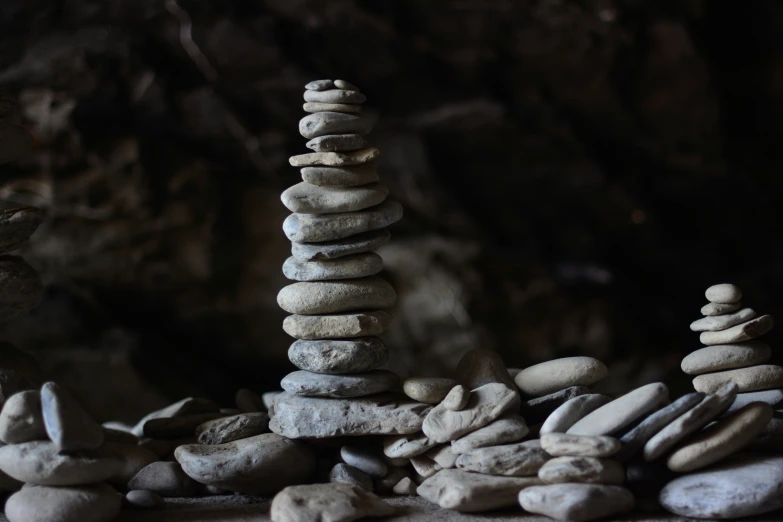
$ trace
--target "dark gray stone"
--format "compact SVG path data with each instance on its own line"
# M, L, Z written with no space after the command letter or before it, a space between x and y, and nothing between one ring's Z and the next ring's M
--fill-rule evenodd
M333 167L319 166L305 167L300 170L303 180L314 185L321 186L338 186L349 187L365 185L371 183L377 182L380 180L375 162L370 162L353 166Z
M247 413L225 417L205 422L197 427L195 432L198 439L199 443L209 445L221 444L247 438L267 432L270 418L268 414L259 412L260 413Z
M401 219L403 214L402 206L398 202L388 199L381 204L360 211L318 215L314 214L292 214L284 221L283 230L290 241L302 243L324 242L342 239L359 234L388 227Z
M299 281L319 281L368 277L380 273L383 269L383 259L372 251L331 260L317 261L301 261L292 256L287 259L283 266L283 273L289 279Z
M372 119L364 115L360 115L341 112L330 112L318 112L310 114L302 118L299 123L299 130L301 135L307 139L311 139L326 135L349 134L366 134L370 132L372 128Z
M307 142L306 146L312 150L318 152L341 151L347 151L361 149L369 146L368 142L361 134L335 134L316 137ZM351 106L333 105L331 107L349 107Z
M303 396L341 398L360 397L395 390L399 385L399 379L397 375L391 372L383 370L377 370L364 373L349 375L332 375L318 374L301 370L289 374L281 380L281 388L290 393Z
M43 292L43 284L38 272L19 256L2 255L0 259L0 322L5 322L31 310L40 304Z
M28 241L31 236L43 221L43 214L40 209L33 207L23 207L0 211L0 255L18 248Z
M183 471L181 465L176 462L153 462L139 471L128 483L128 489L135 490L144 490L151 491L165 498L172 497L187 497L194 496L199 488L197 483Z
M374 231L349 237L349 238L331 242L313 243L300 243L292 242L292 248L291 252L294 257L300 260L307 261L334 259L349 255L373 251L389 242L391 234L388 228Z
M298 340L291 345L288 352L289 360L300 369L316 373L327 374L352 374L368 372L384 365L388 359L388 350L382 340L377 337L363 337L355 339L339 340Z
M320 90L319 91L311 90L306 90L304 94L304 100L308 102L331 103L353 103L360 104L366 102L366 96L358 91L338 89Z

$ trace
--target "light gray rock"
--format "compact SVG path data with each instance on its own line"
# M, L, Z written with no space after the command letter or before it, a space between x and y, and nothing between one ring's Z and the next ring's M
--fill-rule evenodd
M403 477L393 488L393 492L398 495L412 496L417 494L417 485L408 477Z
M521 413L528 423L534 424L543 422L551 413L567 401L577 396L585 395L590 393L589 387L581 386L575 386L540 397L526 400L522 404Z
M663 407L646 418L640 423L621 437L622 449L613 457L622 462L630 460L636 453L642 449L647 442L667 425L699 404L705 398L705 394L700 392L694 392L681 397L669 405Z
M292 243L291 253L295 258L306 261L334 259L341 257L375 250L387 243L390 240L391 234L388 229L383 229L361 234L357 234L346 239L329 242L313 243Z
M283 329L289 335L298 339L310 340L321 339L334 339L372 336L382 334L391 322L391 315L384 311L372 311L343 314L315 316L309 315L293 315L286 317L283 323Z
M774 321L770 315L764 315L721 331L711 331L700 333L700 343L707 345L714 345L739 343L751 340L761 336L770 331L774 325Z
M398 202L386 199L383 203L360 211L318 215L314 214L292 214L284 221L283 228L286 235L291 242L308 243L325 242L342 239L363 233L388 227L401 219L403 214L402 206Z
M264 412L266 408L260 396L252 390L246 388L242 388L237 391L235 398L235 404L240 411L244 413L249 413Z
M768 344L758 341L752 341L744 343L709 346L692 352L682 360L681 367L684 373L695 375L730 369L741 368L761 364L769 360L771 356L771 350Z
M664 383L651 383L634 390L597 409L580 420L569 429L566 433L581 435L610 435L629 425L636 420L660 408L668 399L669 390Z
M446 378L424 377L412 377L407 379L403 383L403 392L412 399L421 402L429 404L438 404L447 396L451 389L458 385L457 381Z
M460 360L455 371L455 376L458 381L469 389L473 390L489 383L501 383L505 385L510 389L516 391L516 387L504 363L500 357L495 351L487 349L478 348L467 351Z
M120 455L102 448L95 450L88 450L72 454L61 454L60 449L55 443L48 441L34 441L21 444L7 445L0 448L0 470L13 478L22 482L51 486L68 486L95 483L105 481L122 472L124 463Z
M139 445L121 443L117 442L107 442L99 449L107 453L111 452L122 459L123 467L121 471L107 480L111 485L119 489L125 489L129 481L142 469L152 463L160 460L159 456L147 448Z
M578 483L620 485L625 482L625 469L617 460L580 456L561 456L548 461L539 469L538 477L547 484Z
M128 489L135 490L144 490L151 491L165 498L187 497L194 496L198 490L198 484L184 472L179 462L154 462L143 468L128 482Z
M578 421L588 414L600 407L610 402L613 398L600 394L587 394L574 397L566 401L549 415L539 431L541 435L548 433L564 433Z
M308 115L302 118L299 123L299 130L301 135L307 139L311 139L326 135L345 134L366 134L370 132L373 124L372 119L364 115L341 112L317 112Z
M455 440L466 434L488 425L507 411L517 410L520 404L517 392L500 383L489 383L473 390L467 406L462 411L451 411L441 404L434 407L424 419L422 430L429 437L439 443Z
M357 87L353 84L344 80L338 79L334 81L334 84L336 88L341 89L352 91L360 91L358 87Z
M452 411L460 411L466 407L470 398L470 390L462 385L458 385L451 389L442 402L445 408Z
M228 416L219 412L211 412L177 417L154 419L147 421L144 426L144 436L155 439L167 439L172 440L193 437L198 426L206 422Z
M0 254L2 254L17 249L27 242L32 235L43 221L43 213L40 209L33 207L19 207L0 211Z
M395 509L377 496L354 485L333 483L329 484L300 485L287 487L274 498L271 505L271 522L350 522L363 519L367 517L385 517L393 514Z
M391 372L383 370L375 370L370 372L348 375L335 375L317 374L306 371L297 371L287 375L281 382L281 386L285 391L297 395L315 397L348 398L364 396L396 390L399 385L399 379L397 375Z
M772 409L780 410L783 405L783 389L774 389L768 390L754 392L738 393L734 402L726 412L729 413L735 411L752 402L763 402L768 404L774 408Z
M160 410L154 411L147 415L136 424L132 430L133 434L140 437L144 434L144 426L147 421L154 419L185 416L219 411L219 406L213 401L209 399L188 397L179 401Z
M308 102L329 103L338 103L345 104L349 103L360 104L366 102L366 96L358 91L339 89L330 89L321 91L309 90L305 91L304 96L304 100Z
M553 456L559 457L563 456L600 457L610 457L616 454L620 450L621 446L620 441L612 437L602 436L577 435L562 433L550 433L541 435L540 442L543 449L548 453Z
M417 493L428 501L438 504L441 508L464 512L477 512L488 511L515 505L518 493L525 488L542 484L538 477L500 477L467 472L456 469L445 469L424 481L417 489Z
M103 427L96 422L66 390L53 382L47 382L42 386L40 394L43 420L46 431L51 441L58 445L61 450L70 451L90 450L98 448L104 442Z
M353 339L307 340L299 340L293 343L289 349L288 354L289 360L297 367L303 370L324 374L352 374L368 372L384 365L388 359L388 350L382 340L377 337L362 337Z
M289 162L291 166L296 167L325 166L330 167L336 167L365 164L375 159L381 154L377 148L370 147L353 151L337 152L316 152L303 154L290 157Z
M9 498L5 507L5 514L10 522L108 522L115 519L120 513L122 498L114 489L103 483L74 487L52 487L29 485Z
M382 203L388 195L388 188L380 183L375 183L354 187L317 186L306 182L301 182L285 190L280 197L283 203L290 211L308 214L328 214L359 211Z
M264 392L261 397L263 402L265 406L268 410L270 417L273 416L272 409L275 401L278 397L284 393L283 391L270 391L268 392Z
M365 473L372 478L381 478L387 474L388 468L385 462L380 456L380 452L373 448L351 445L346 445L341 448L340 455L345 463Z
M425 453L436 446L437 443L422 433L421 432L405 435L384 437L383 449L385 456L393 458L404 458L408 459Z
M456 462L457 468L467 471L491 475L512 476L535 476L543 465L552 458L541 446L536 439L516 444L479 448L460 454Z
M310 113L322 112L326 111L335 112L353 113L357 114L362 112L362 106L353 104L339 104L329 103L307 102L303 104L303 110Z
M420 455L411 458L410 461L416 473L421 477L425 479L434 475L443 469L438 463L426 455Z
M165 508L165 500L159 495L151 491L141 490L133 490L128 492L125 496L126 505L132 509L156 510Z
M652 461L658 458L673 448L681 441L691 434L699 430L711 421L726 411L736 398L737 388L736 384L727 384L712 394L708 395L699 403L664 427L644 445L644 458L648 461Z
M366 163L353 166L332 167L320 166L304 167L300 171L303 180L313 185L327 187L327 186L350 187L365 185L381 181L377 171L376 163L371 161Z
M634 495L624 487L607 485L587 484L554 484L545 486L537 486L525 489L519 493L519 502L523 509L532 513L544 515L559 520L571 522L586 522L606 517L619 515L631 511L634 506Z
M579 356L562 358L544 362L525 368L515 376L514 381L523 393L530 396L541 396L556 392L576 385L587 386L592 385L604 378L608 372L607 368L602 362L590 357Z
M456 454L462 454L474 449L511 443L520 441L529 433L529 429L523 418L516 414L510 414L496 420L484 427L470 433L452 442L452 451Z
M735 383L738 387L739 392L749 392L783 387L783 367L775 365L759 365L750 367L699 375L693 379L693 385L696 390L711 393L728 383Z
M323 91L335 88L332 80L326 79L324 80L317 80L309 82L305 87L306 90Z
M275 414L270 423L273 432L292 439L305 438L327 438L339 436L409 434L420 432L424 418L432 407L427 405L407 400L404 396L395 394L380 394L350 399L338 399L305 397L284 393L275 401Z
M39 390L41 383L41 372L40 367L36 359L27 353L16 348L8 343L0 343L0 407L2 407L7 399L18 392L28 390Z
M208 421L198 426L195 431L197 437L200 444L212 445L221 444L255 436L267 432L270 419L268 413L250 413L240 414Z
M685 517L712 519L729 519L753 516L777 510L783 506L783 497L780 493L783 488L783 457L772 456L747 455L734 457L719 465L703 471L681 476L668 483L660 493L660 502L665 509L675 514Z
M749 308L744 308L734 313L712 316L708 316L693 322L690 326L691 330L696 332L715 331L721 331L749 320L756 316L756 312Z
M430 458L435 462L443 469L453 468L456 466L456 462L458 455L453 452L450 444L439 446L427 451L426 456Z
M736 303L729 304L709 303L701 308L702 315L707 316L716 316L731 313L741 309L742 305L741 301Z
M21 391L13 395L3 405L0 415L0 441L9 444L14 444L47 439L47 435L42 416L40 396L40 392L35 390Z
M370 476L358 469L344 463L337 463L331 470L329 474L329 483L347 484L359 487L369 492L373 492L374 488L373 482Z
M385 280L376 276L371 276L363 279L320 282L294 283L283 288L277 296L278 305L287 312L297 314L317 314L347 312L356 310L392 307L396 302L396 293L391 285Z
M718 284L710 287L706 290L705 295L709 302L724 304L730 304L738 302L742 297L742 292L738 286L731 284Z
M301 442L293 441L273 433L269 433L220 445L184 445L177 448L175 458L182 465L183 471L195 481L230 491L249 494L266 495L276 492L289 485L305 482L311 477L315 469L315 459L310 448Z

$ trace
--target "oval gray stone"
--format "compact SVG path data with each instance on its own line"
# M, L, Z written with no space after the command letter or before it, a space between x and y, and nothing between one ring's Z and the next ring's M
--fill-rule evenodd
M751 366L763 363L769 360L771 356L771 350L768 344L758 341L744 343L709 346L692 352L682 360L681 365L683 372L693 375Z
M96 422L66 390L53 382L47 382L42 386L40 395L44 425L50 440L63 450L68 451L90 450L98 448L104 442L103 427Z
M730 304L709 303L701 308L702 315L709 316L716 316L733 312L738 311L741 307L741 302L738 302Z
M547 461L540 469L538 473L539 478L548 484L573 483L583 483L619 485L625 483L625 469L618 461L608 459L580 456L562 456Z
M368 372L384 365L388 359L388 350L382 340L376 337L364 337L355 339L337 340L298 340L291 345L288 352L289 360L297 367L303 370L323 374L352 374Z
M452 388L458 385L457 381L447 378L421 377L412 377L407 379L403 383L403 392L412 399L421 402L429 404L438 404L445 398Z
M327 135L314 138L307 142L306 146L310 149L316 152L336 152L357 150L368 147L369 143L362 135L356 134L338 134L336 135Z
M362 234L355 235L348 238L331 242L313 243L292 243L292 255L299 260L307 261L333 259L349 255L372 251L389 242L392 233L387 229L382 229Z
M452 451L456 454L461 454L474 449L492 446L496 446L520 441L529 434L529 429L524 419L515 413L498 419L484 427L470 433L452 442Z
M47 435L42 416L40 396L40 392L32 390L15 393L5 403L0 414L0 441L7 444L14 444L47 439Z
M366 96L358 91L341 89L329 89L327 90L321 90L317 91L313 90L306 90L304 94L304 100L308 102L329 103L349 103L360 104L366 102Z
M293 213L284 221L283 229L288 239L293 242L304 243L323 242L347 238L351 236L388 227L401 219L403 214L402 206L397 202L388 199L381 204L360 211L318 215Z
M314 316L310 315L290 315L283 321L283 329L289 335L298 339L306 339L310 340L360 337L376 335L383 333L391 322L391 316L386 312L378 310L369 312L359 312L351 314L327 315Z
M344 312L367 309L392 307L396 301L396 293L391 285L381 277L372 276L367 278L329 282L304 282L291 284L283 288L278 295L277 301L280 307L287 312L295 314L318 314Z
M732 412L752 402L763 402L768 404L774 408L779 410L783 404L783 389L773 389L771 390L767 390L743 393L738 393L735 400L727 411L726 413Z
M107 449L88 450L72 454L61 454L60 449L55 443L48 441L35 441L21 444L7 445L0 448L0 470L16 480L29 483L51 486L66 486L95 483L105 481L122 472L124 463L120 455Z
M730 284L718 284L710 287L706 290L705 295L709 302L724 304L731 304L739 301L742 297L742 291L736 285Z
M436 446L438 444L422 433L416 433L405 435L384 437L383 443L384 455L391 458L402 458L409 459L425 453Z
M612 437L605 436L577 435L561 433L550 433L541 436L541 447L549 454L556 457L572 456L577 457L610 457L617 453L621 447L620 441Z
M323 80L315 80L310 82L305 85L305 90L323 91L335 88L333 81L329 79L325 79Z
M40 304L43 292L43 284L38 272L19 256L2 255L0 259L0 322L5 322L31 310Z
M40 209L33 207L21 207L0 211L0 254L14 250L20 247L29 240L29 239L43 221L43 214Z
M457 468L467 471L491 475L512 476L535 476L543 465L552 458L546 451L541 448L537 440L514 444L473 449L459 455L456 464Z
M387 465L380 455L376 448L372 448L360 446L346 445L341 448L340 455L344 462L373 478L382 478L387 474L388 470Z
M700 375L693 379L693 385L696 390L711 393L728 383L735 383L738 387L739 392L749 392L783 387L783 367L775 365L759 365L750 367Z
M175 462L161 461L152 463L140 470L128 483L128 489L135 490L144 490L151 491L165 498L187 497L194 496L198 490L198 484L182 470L181 464Z
M372 128L372 119L364 115L339 112L317 112L308 115L302 118L299 123L299 130L301 135L307 139L311 139L326 135L347 134L366 134L370 132Z
M696 332L713 331L721 331L749 320L756 316L756 312L749 308L744 308L734 313L712 316L708 316L693 322L690 326L691 330Z
M364 373L349 375L331 375L319 374L300 370L289 374L281 380L281 387L287 392L301 396L343 398L360 397L395 390L399 385L399 377L394 373L383 370L376 370Z
M667 484L660 493L660 502L665 509L680 516L710 519L729 519L753 516L777 510L783 506L783 497L780 493L783 488L783 457L772 456L747 455L734 457L717 466L701 472L692 473L675 479Z
M562 358L544 362L525 368L515 376L514 381L522 392L531 396L540 396L548 394L574 386L589 386L603 379L608 373L606 366L600 361L591 357L578 356Z
M303 104L303 110L310 113L322 112L327 111L334 112L357 113L362 113L362 105L350 104L320 103L321 102L307 102Z
M334 167L356 165L367 163L373 160L379 156L380 152L377 148L371 147L352 151L334 152L317 152L309 153L293 156L289 158L289 164L294 167L325 166Z
M770 315L764 315L759 317L732 327L725 330L713 332L702 332L700 335L700 343L707 345L730 344L752 340L763 335L772 329L774 322Z
M383 267L383 259L378 255L372 252L353 255L332 260L320 261L300 261L293 257L288 257L283 266L283 273L289 279L299 281L317 281L358 278L374 275L382 271Z
M600 407L610 402L612 398L605 395L597 394L588 394L575 397L565 402L549 415L538 432L542 435L549 433L564 433L578 421L588 414Z
M516 503L519 492L525 488L542 484L538 477L514 477L485 475L467 472L456 469L445 469L424 481L416 490L419 495L429 501L437 504L442 508L462 512L482 512L512 506Z
M195 431L199 443L210 445L222 444L262 434L268 431L269 414L260 412L258 413L247 413L225 417L206 422L198 426Z
M308 214L327 214L359 211L380 204L385 200L388 194L388 189L382 183L376 183L354 187L321 187L305 182L300 182L284 191L281 196L281 200L287 208L293 212Z
M5 513L9 522L107 522L115 519L120 513L123 497L105 483L67 487L52 487L29 485L10 497L5 506Z
M300 170L303 180L311 184L319 186L334 186L351 187L364 185L380 181L375 162L368 162L363 164L353 166L333 167L317 166L309 167L305 167Z
M544 486L534 486L521 491L518 496L519 502L523 509L532 513L544 515L560 520L572 522L585 522L597 519L621 514L632 510L634 506L634 495L624 487L607 485L570 483L572 484L556 484Z
M329 483L348 484L353 485L361 488L369 492L372 492L374 488L372 479L365 473L345 463L337 463L331 470L329 474Z
M629 425L636 420L660 408L668 399L668 389L664 383L652 383L636 389L601 407L584 417L570 428L566 433L582 435L610 435Z

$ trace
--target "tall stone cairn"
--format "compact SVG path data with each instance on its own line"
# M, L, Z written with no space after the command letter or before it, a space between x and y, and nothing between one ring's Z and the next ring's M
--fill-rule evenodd
M304 110L309 113L299 123L300 134L309 140L306 146L314 152L290 157L290 164L301 169L303 181L284 191L281 200L292 213L284 222L283 230L292 243L291 255L282 266L285 277L296 282L282 289L278 296L279 307L292 314L284 320L283 329L296 340L289 349L289 359L299 369L284 378L280 385L286 391L275 399L272 430L290 438L313 438L343 435L373 435L418 431L421 426L423 405L407 401L404 396L384 393L399 389L399 378L391 372L378 369L388 361L388 350L379 336L392 320L387 310L396 303L396 292L388 282L377 275L383 269L383 259L373 251L390 240L389 226L402 218L402 205L387 198L389 190L380 182L375 161L379 154L378 149L370 146L365 137L371 130L372 120L361 111L366 98L353 84L340 80L317 80L306 85Z

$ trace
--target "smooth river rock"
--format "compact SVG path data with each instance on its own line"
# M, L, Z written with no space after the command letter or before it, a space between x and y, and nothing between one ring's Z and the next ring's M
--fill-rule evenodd
M385 517L393 514L395 509L377 496L354 485L334 483L320 484L289 486L275 496L272 502L270 514L272 522L350 522L364 519L368 517Z
M360 278L375 275L383 270L383 259L378 255L371 252L338 258L334 260L316 261L300 261L293 257L289 257L283 264L283 273L289 280L304 281L317 281Z
M289 374L281 380L281 387L287 392L297 395L315 397L322 397L343 398L358 397L396 390L399 385L399 377L394 373L384 370L376 370L368 372L349 375L334 375L318 374L300 370Z
M752 402L763 402L768 404L778 411L783 407L783 389L773 389L769 390L743 393L738 393L734 402L727 411L727 413L737 410Z
M353 151L337 152L316 152L303 154L290 157L289 162L291 166L296 167L323 166L327 166L331 167L357 165L369 162L373 160L379 156L380 152L377 148L370 147Z
M37 229L44 219L42 211L35 207L20 207L0 211L0 255L16 249L25 243Z
M532 396L540 396L555 392L573 386L590 386L607 376L608 370L602 362L594 358L581 356L557 359L540 363L524 369L515 376L514 381L519 388L524 394Z
M47 439L47 435L42 416L40 396L40 392L36 390L29 390L17 393L11 396L5 403L0 414L0 441L7 444L14 444Z
M515 476L534 476L543 465L552 458L541 446L537 440L533 440L516 444L488 447L473 449L459 455L456 461L457 468L468 471L490 475Z
M327 438L339 436L408 434L420 431L425 417L430 410L431 406L408 400L402 395L386 393L350 399L340 399L305 397L284 393L275 400L275 413L269 425L272 431L288 438Z
M382 340L377 337L361 337L361 338L341 340L337 339L323 340L299 340L293 343L289 349L288 354L289 360L300 369L316 373L336 375L362 373L376 369L385 364L388 359L388 350Z
M287 217L283 224L283 230L290 241L301 243L312 243L325 242L348 238L355 235L388 227L401 219L403 214L402 204L388 199L381 204L358 211L329 214L308 214L294 213Z
M305 482L311 477L315 469L315 458L308 446L273 433L268 433L220 445L184 445L177 448L174 455L185 473L197 482L240 493L262 495L274 493L289 485Z
M306 143L306 147L316 152L334 152L351 151L366 148L370 145L366 138L360 134L334 134L332 135L325 135L314 138L310 140ZM355 113L358 111L352 111L338 110L349 106L343 105L330 105L337 108L336 112L350 112Z
M99 483L90 485L65 487L53 487L29 485L10 497L5 505L5 514L10 522L109 522L115 519L120 513L123 497L107 484Z
M496 420L484 427L470 433L452 442L452 451L456 454L462 454L474 449L511 443L520 441L529 433L529 429L524 419L520 416L516 414L509 414Z
M200 444L212 445L221 444L255 436L267 432L270 418L268 414L259 412L260 413L245 413L208 421L198 426L195 431L196 436Z
M305 261L334 259L349 255L361 253L375 250L389 242L392 233L387 229L382 229L362 234L358 234L345 239L330 242L310 243L292 243L291 253L296 258Z
M346 104L350 103L359 104L366 102L366 96L360 92L354 90L336 89L329 89L327 90L306 90L304 94L304 100L308 102L327 103L335 103Z
M290 211L308 214L325 214L357 211L380 204L385 200L388 194L388 188L380 182L356 187L322 187L305 182L301 182L289 188L282 193L281 200Z
M412 377L407 379L403 383L403 392L412 399L421 402L429 404L437 404L441 402L458 383L454 379L429 377Z
M620 441L612 437L602 436L577 435L560 433L541 434L540 442L543 449L553 456L609 457L617 453L621 447Z
M783 367L775 365L760 365L750 367L700 375L693 379L693 385L696 390L711 393L728 383L735 383L738 387L739 392L749 392L783 387Z
M521 491L518 497L519 502L523 509L532 513L544 515L559 520L571 522L584 522L617 515L631 511L634 506L634 495L624 487L605 485L573 483L531 487Z
M313 185L325 187L333 186L342 187L353 187L378 182L380 178L377 172L377 167L375 161L353 166L331 167L321 166L305 167L299 170L303 180Z
M68 451L90 450L98 448L104 441L103 427L99 424L89 415L69 392L54 382L47 382L42 386L40 396L41 400L42 414L46 431L51 441L58 445L61 450Z
M515 505L519 492L525 488L542 484L538 477L500 477L467 472L456 469L444 469L427 479L418 487L417 494L431 502L438 504L442 508L462 512L476 512L489 511Z
M610 435L629 425L636 420L660 408L668 399L668 389L664 383L652 383L636 389L599 408L586 416L572 426L566 433L581 435Z
M385 279L375 276L361 279L326 282L318 282L296 283L284 287L277 296L278 305L285 311L296 314L319 314L345 312L367 309L392 307L396 302L397 297L394 289Z
M691 330L696 332L715 331L721 331L749 320L756 316L756 312L749 308L744 308L734 313L715 316L708 316L693 322L690 326Z
M105 449L83 451L68 455L60 453L60 448L52 441L34 441L21 444L7 445L0 448L0 470L15 479L24 482L50 486L67 486L96 483L107 480L122 472L124 465L121 455Z
M725 284L718 284L711 286L706 290L705 295L709 302L724 304L729 304L738 302L742 297L742 292L740 288L735 285L723 283Z
M759 317L724 330L720 331L709 331L700 333L700 343L708 345L730 344L743 342L751 340L761 336L768 332L773 328L774 322L771 315L764 315Z
M695 351L686 356L681 363L682 371L688 374L696 375L724 370L746 367L761 364L769 360L771 356L771 348L765 343L758 341L734 344L709 346Z
M600 394L587 394L575 397L565 402L550 414L546 419L538 433L542 435L548 433L564 433L578 421L588 414L594 411L598 408L612 401L611 397Z
M365 115L340 112L323 111L309 114L299 121L299 131L302 136L307 139L311 139L330 134L366 134L370 132L372 128L373 122L371 118Z
M384 332L391 322L392 316L387 312L379 310L374 311L329 315L293 315L286 317L283 323L283 328L286 333L294 338L307 340L324 339L336 339L379 335Z
M538 477L547 484L574 483L606 484L615 485L623 484L625 480L625 469L617 460L580 456L561 456L548 461L538 470Z

